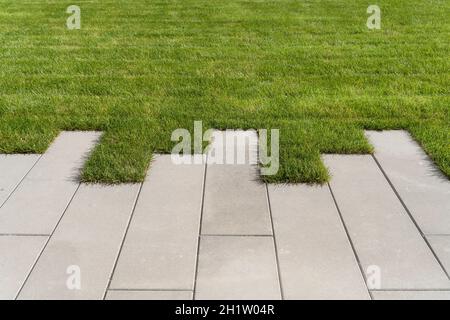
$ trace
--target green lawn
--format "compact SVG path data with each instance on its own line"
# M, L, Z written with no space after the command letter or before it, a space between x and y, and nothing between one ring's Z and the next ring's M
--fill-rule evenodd
M443 172L450 177L450 0L278 0L274 1L196 0L163 1L125 0L74 1L0 0L0 153L17 153L44 152L60 130L101 130L106 133L86 164L82 176L83 181L121 182L142 181L153 152L170 152L173 144L170 140L171 132L177 128L193 129L193 120L202 120L205 128L280 128L280 170L276 176L264 177L269 181L298 182L325 182L329 177L319 153L368 153L372 150L363 133L363 129L406 129L417 139ZM81 6L82 29L69 31L66 27L66 9L71 3ZM368 30L366 8L371 4L380 5L382 12L382 30Z

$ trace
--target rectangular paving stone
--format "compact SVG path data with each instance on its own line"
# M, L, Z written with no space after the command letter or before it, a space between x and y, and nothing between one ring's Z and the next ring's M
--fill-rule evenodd
M300 300L307 299L370 299L364 279L329 190L327 186L291 185L269 185L269 195L273 219L284 298Z
M180 289L193 290L195 273L202 198L205 164L173 164L170 154L155 157L143 186L136 208L111 284L111 288L118 289Z
M273 300L281 298L280 288L277 270L274 244L272 237L208 236L202 236L200 242L199 261L196 291L194 296L195 300L231 300Z
M372 291L372 295L375 300L450 300L450 291Z
M192 291L163 291L131 290L109 290L105 300L192 300Z
M39 158L39 155L0 155L0 206L5 202L8 197L17 186L27 173L33 166Z
M251 161L245 164L213 164L210 151L208 155L208 160L205 188L204 206L202 222L202 234L251 235L270 235L272 232L265 185L260 180L258 167L255 163L255 156L250 156ZM237 150L242 150L242 146L247 138L248 154L254 154L257 147L257 139L256 132L233 131L226 131L226 142L217 138L212 141L212 148L221 150L225 144L224 155L235 147L234 154L238 154ZM232 138L236 138L236 146L229 142ZM219 135L221 131L214 134Z
M78 187L77 176L86 157L98 139L100 134L96 132L62 132L48 150L40 159L18 187L0 209L0 233L19 234L50 234L53 230L75 192Z
M27 180L39 180L37 181L47 180L51 181L56 180L78 181L80 170L90 154L89 153L98 142L101 136L101 132L91 131L63 131L58 135L33 169L27 176Z
M0 300L14 300L32 267L39 255L47 240L47 237L43 236L0 236Z
M441 263L444 267L448 274L450 274L450 235L448 236L427 236L427 239Z
M397 191L413 217L420 227L423 233L428 234L450 234L450 180L440 172L418 144L414 141L410 135L405 131L395 130L397 131L385 131L381 132L371 131L365 132L375 149L375 156L391 182Z
M18 299L102 299L106 291L134 205L139 189L139 184L110 186L90 185L83 184L78 191L68 209L64 215L20 294ZM70 282L80 275L80 289L66 285L77 282Z
M368 273L372 281L377 279L376 274L372 273L376 269L380 270L381 289L427 289L450 288L450 284L447 277L424 240L406 212L372 157L368 155L328 155L323 158L331 171L332 178L330 184L364 270L368 271L369 266L373 266ZM371 283L370 288L374 289Z

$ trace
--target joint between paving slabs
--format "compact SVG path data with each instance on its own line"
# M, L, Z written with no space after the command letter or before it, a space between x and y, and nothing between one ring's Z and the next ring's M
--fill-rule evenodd
M366 288L371 300L375 300L367 284L367 277L365 273L361 262L353 242L350 236L349 232L342 215L341 211L331 187L332 186L328 183L327 182L328 188L329 190L331 195L336 209L342 225L353 252L355 258L359 267L361 274L361 275L366 286Z
M390 186L396 196L400 202L402 206L420 234L431 252L435 259L446 276L448 280L450 280L450 276L434 250L425 235L416 221L408 208L393 184L379 162L374 154L372 154L372 157L377 165L379 169Z
M62 214L52 231L50 235L44 245L38 256L34 262L21 286L18 291L14 299L15 300L17 300L25 285L34 269L52 237L55 231L59 225L64 216L66 212L76 195L81 185L81 183L79 183L75 191L71 197L64 210Z

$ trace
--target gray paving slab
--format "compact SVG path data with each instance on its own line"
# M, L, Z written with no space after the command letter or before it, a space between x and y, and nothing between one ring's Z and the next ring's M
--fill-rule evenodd
M377 291L372 293L372 295L375 300L450 300L450 291Z
M328 155L323 158L331 171L332 177L330 184L364 270L370 270L371 281L369 287L373 289L373 284L382 289L427 289L450 288L450 282L432 252L406 212L372 157L368 155ZM381 280L380 284L375 279Z
M280 299L281 295L276 263L275 249L272 237L208 236L202 236L200 242L199 261L195 299L200 300L234 299L239 300L253 299L258 300L266 299L271 300Z
M102 299L106 291L134 205L139 189L139 184L111 186L88 185L82 184L55 231L19 295L19 299ZM78 274L80 282L79 288L76 281Z
M13 193L0 209L0 233L13 234L50 234L53 230L75 192L78 187L77 175L82 166L83 162L98 139L100 134L96 132L62 132L48 150L40 159Z
M307 299L370 299L364 279L330 192L327 186L291 185L269 185L269 196L271 205L281 278L283 288L284 298L300 300Z
M17 186L27 173L33 166L39 158L39 155L0 155L0 206L3 204L12 192Z
M407 207L413 217L420 227L423 233L428 234L450 234L450 180L440 172L418 144L414 141L410 135L405 131L395 130L397 131L381 131L383 132L369 131L365 133L375 148L375 156Z
M155 157L143 186L129 230L111 284L111 288L118 289L183 289L192 290L195 276L196 262L205 164L174 164L169 154Z
M427 236L427 240L428 240L435 253L448 274L450 274L450 236Z
M260 180L258 167L255 163L255 156L250 157L250 161L244 164L213 164L209 153L206 178L202 230L202 234L253 235L268 235L272 233L265 186ZM212 148L221 149L226 146L223 152L227 157L227 153L241 154L247 150L249 154L254 155L257 145L256 133L240 131L234 132L227 130L225 140L215 139L212 143ZM230 137L236 139L235 146L230 141ZM246 144L248 148L241 149ZM230 151L234 146L236 151ZM245 144L245 137L249 138ZM216 135L224 132L215 132ZM239 152L237 150L244 150Z
M56 181L64 180L71 181L78 181L80 171L91 150L99 140L101 136L101 132L91 131L62 131L53 142L30 173L27 176L27 180L36 180L41 181L45 180Z
M47 237L43 236L0 236L0 300L13 300L23 284L32 267L39 255L47 240Z
M109 290L105 300L192 300L193 296L192 291L160 291L134 290L112 290L114 291Z

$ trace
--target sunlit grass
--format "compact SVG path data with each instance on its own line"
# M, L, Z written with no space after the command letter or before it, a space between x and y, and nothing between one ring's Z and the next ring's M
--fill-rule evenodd
M450 44L450 1L412 0L376 1L382 11L382 30L367 30L366 23L368 2L358 0L308 0L247 1L201 0L153 1L136 0L76 1L81 8L82 30L67 30L65 23L68 16L65 11L72 1L0 0L0 152L43 152L60 130L103 130L105 134L83 170L84 181L121 182L142 181L153 152L171 152L171 131L179 127L193 130L193 120L202 120L204 128L277 128L281 130L280 170L276 176L266 177L269 181L298 182L325 182L329 178L319 153L367 153L373 151L363 134L363 129L407 129L418 140L444 173L450 176Z

